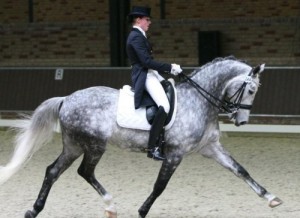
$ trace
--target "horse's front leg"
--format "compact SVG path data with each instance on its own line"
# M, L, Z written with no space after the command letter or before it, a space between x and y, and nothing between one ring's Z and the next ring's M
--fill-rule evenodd
M171 177L180 163L182 159L182 156L172 156L174 157L169 156L163 163L156 181L152 192L145 202L143 204L138 211L139 213L139 218L145 218L154 202L162 193L166 187Z
M220 164L231 171L237 176L245 181L259 196L264 198L269 202L269 206L273 208L283 203L279 198L274 195L270 193L263 187L256 182L245 169L244 167L239 164L236 160L231 157L229 153L225 150L224 149L220 143L216 143L218 144L211 145L203 148L201 152L203 155L212 158L218 162Z

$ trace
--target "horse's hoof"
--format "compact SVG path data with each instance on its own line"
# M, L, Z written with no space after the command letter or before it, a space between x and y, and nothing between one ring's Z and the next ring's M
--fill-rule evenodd
M115 212L110 211L106 210L105 213L106 218L117 218L117 213Z
M284 202L281 200L277 197L276 197L269 202L269 206L272 208L276 207L282 204Z
M28 210L25 214L25 218L35 218L36 217L32 211Z

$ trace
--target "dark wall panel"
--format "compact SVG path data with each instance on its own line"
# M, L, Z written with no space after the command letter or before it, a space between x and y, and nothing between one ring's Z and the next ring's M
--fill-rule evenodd
M0 111L29 111L33 110L43 101L51 97L68 95L77 90L87 88L93 86L108 86L119 89L125 84L130 84L130 68L94 68L82 69L78 68L68 69L64 69L63 80L55 80L55 73L56 69L7 69L0 69ZM300 88L299 84L300 78L300 68L284 68L280 69L274 68L267 68L261 77L261 85L257 94L251 114L297 115L300 115ZM187 72L192 71L188 68Z
M64 69L62 80L55 80L55 75L56 69L4 69L0 70L0 110L21 110L23 111L35 109L41 102L51 97L68 95L75 91L93 86L109 86L115 88L120 88L125 84L130 84L130 69L121 69Z
M266 69L261 76L261 85L257 94L251 114L268 114L291 115L300 115L300 88L299 84L300 78L300 68L284 68L282 69L272 68L270 69Z

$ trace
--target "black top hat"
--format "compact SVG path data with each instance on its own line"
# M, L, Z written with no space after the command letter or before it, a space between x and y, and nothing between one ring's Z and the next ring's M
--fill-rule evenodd
M150 17L151 9L152 8L146 7L138 6L134 6L133 5L132 10L129 14L128 17L130 18L137 17L141 16Z

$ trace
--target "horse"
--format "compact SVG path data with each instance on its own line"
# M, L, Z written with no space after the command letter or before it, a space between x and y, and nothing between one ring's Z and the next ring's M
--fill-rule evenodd
M53 184L59 177L79 156L83 155L83 159L77 171L101 196L106 206L104 213L107 218L117 218L117 211L112 196L99 182L95 176L95 169L106 149L107 144L114 145L124 148L141 151L146 149L149 131L125 128L118 125L116 121L119 95L119 90L110 87L98 86L77 91L66 97L54 97L46 100L37 107L33 114L20 120L15 126L17 130L16 139L16 148L9 162L0 168L0 184L5 182L22 167L41 146L47 144L53 134L55 126L59 123L61 131L63 146L62 152L54 162L47 167L43 183L32 209L25 212L25 218L35 218L43 210L48 195ZM267 200L271 209L283 203L281 199L272 194L254 180L243 166L238 163L223 146L219 140L221 136L218 119L219 113L224 111L228 114L228 118L237 126L246 124L249 120L250 110L259 86L260 75L264 69L264 63L253 68L244 61L231 57L216 59L202 66L197 68L187 75L182 74L181 81L176 82L175 87L177 91L177 103L176 118L173 124L165 133L164 152L166 159L162 161L160 170L152 191L138 210L138 218L145 218L156 199L162 194L176 169L184 157L193 152L199 153L205 157L211 158L246 182L257 195Z

